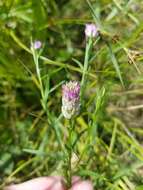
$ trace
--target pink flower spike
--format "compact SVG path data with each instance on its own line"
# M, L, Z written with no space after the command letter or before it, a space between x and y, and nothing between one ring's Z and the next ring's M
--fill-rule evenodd
M40 49L42 45L41 41L38 40L34 42L33 45L34 49Z
M95 24L86 24L85 29L85 33L86 37L96 37L98 34L98 29Z
M72 81L68 82L62 86L62 112L65 118L70 119L74 116L75 116L79 113L80 105L80 84L76 81Z

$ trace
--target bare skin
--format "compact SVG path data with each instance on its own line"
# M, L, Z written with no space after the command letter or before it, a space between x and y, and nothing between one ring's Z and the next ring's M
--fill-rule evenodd
M67 190L67 189L64 184L63 178L59 176L52 176L50 177L42 177L36 178L20 184L15 185L11 185L5 188L4 190ZM81 177L73 177L72 182L72 186L70 190L93 190L93 186L91 182L87 180L84 181L79 178Z

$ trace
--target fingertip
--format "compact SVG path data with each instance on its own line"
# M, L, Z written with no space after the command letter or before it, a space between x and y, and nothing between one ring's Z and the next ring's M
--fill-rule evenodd
M93 190L93 183L92 185L91 181L87 180L85 181L80 181L76 183L75 182L75 186L74 184L72 188L70 189L72 190Z
M51 176L49 177L39 177L25 182L20 184L15 185L11 185L7 187L6 186L4 190L65 190L64 182L62 177L56 176Z
M16 189L15 185L11 185L4 187L4 190L16 190Z
M73 176L72 179L72 185L73 185L81 180L82 179L78 176Z

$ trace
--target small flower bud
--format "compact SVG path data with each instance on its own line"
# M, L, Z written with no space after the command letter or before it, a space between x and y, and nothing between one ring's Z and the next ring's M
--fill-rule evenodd
M86 37L96 37L98 34L98 30L95 24L86 24L85 29L85 33Z
M35 41L33 44L34 49L40 49L42 45L41 41Z
M74 116L75 116L79 113L80 107L80 84L76 81L72 81L68 82L62 86L62 112L65 118L70 119Z

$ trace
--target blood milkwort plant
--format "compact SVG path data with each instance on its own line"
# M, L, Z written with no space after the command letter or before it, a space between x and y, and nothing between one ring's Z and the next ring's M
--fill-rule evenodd
M65 176L67 184L67 185L70 189L72 182L72 178L73 174L72 169L72 157L74 153L74 149L77 142L73 144L72 136L75 126L75 120L78 115L80 112L81 105L82 107L84 103L84 92L87 79L87 76L89 65L90 52L91 52L93 44L93 40L98 34L98 29L95 24L91 23L93 24L86 24L85 27L85 36L86 42L85 55L82 73L81 81L72 80L62 85L62 101L61 112L63 117L68 120L69 125L68 130L68 134L67 141L64 146L62 141L61 143L62 151L64 148L64 154L66 154L66 169ZM31 49L36 69L36 73L39 87L41 94L41 104L44 110L47 113L47 117L49 112L47 109L47 104L48 98L47 87L43 84L47 84L43 82L40 70L39 59L41 55L40 54L40 49L42 46L42 42L38 40L37 40L31 45ZM56 129L56 133L59 133L57 131ZM60 116L61 118L61 113ZM59 136L58 134L56 135Z

